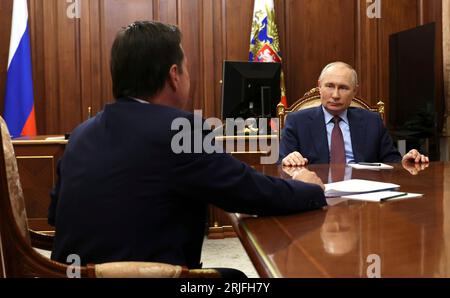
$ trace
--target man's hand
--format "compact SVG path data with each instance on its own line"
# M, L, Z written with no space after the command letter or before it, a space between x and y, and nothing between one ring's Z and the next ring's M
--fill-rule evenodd
M429 163L429 158L426 156L419 153L416 149L413 149L403 156L402 163L406 161L412 161L415 163Z
M307 183L310 183L318 185L325 191L325 187L321 179L317 176L315 172L310 171L305 168L301 168L294 172L292 179L300 181Z
M286 156L282 161L282 165L285 166L304 166L308 164L308 159L303 157L299 152L295 151Z
M403 168L408 171L411 175L418 175L420 171L422 171L429 167L429 163L415 163L411 161L407 160L403 160L402 163Z

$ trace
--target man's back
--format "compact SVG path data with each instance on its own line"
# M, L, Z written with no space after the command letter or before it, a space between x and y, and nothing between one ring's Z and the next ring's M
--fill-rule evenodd
M106 106L104 111L82 125L74 131L61 164L60 172L62 179L59 191L60 200L56 214L64 214L55 218L57 231L52 258L65 262L65 258L72 253L80 254L83 263L116 260L131 260L139 261L150 260L173 263L186 263L191 266L198 266L199 255L192 258L192 251L198 251L203 240L197 236L201 234L206 213L205 204L192 198L184 198L171 193L174 189L170 182L175 174L169 135L171 120L183 114L174 109L156 105L142 104L128 100ZM176 226L175 222L183 222Z
M76 129L73 133L60 164L60 182L54 192L49 218L51 223L56 207L56 235L52 259L64 262L69 254L79 254L82 263L117 261L152 261L186 265L191 268L198 267L206 220L206 203L210 202L226 210L258 214L282 214L317 208L326 204L321 188L317 185L266 177L226 154L174 154L171 148L172 137L177 132L171 132L171 124L175 118L184 117L192 120L192 115L175 109L151 104L142 104L130 99L106 106L105 110Z

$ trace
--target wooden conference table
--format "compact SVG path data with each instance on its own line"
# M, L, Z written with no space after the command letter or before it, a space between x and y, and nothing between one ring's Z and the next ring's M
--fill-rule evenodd
M399 164L392 170L373 171L352 169L350 178L375 180L400 184L400 191L421 193L425 195L421 198L388 201L381 203L354 201L345 201L327 208L288 216L256 217L237 214L231 214L233 225L244 246L261 277L367 277L377 265L382 277L450 277L450 163L432 162L423 171L417 171L414 166L406 170ZM288 177L279 166L255 166L259 170L269 175ZM317 172L324 182L328 181L329 165L314 165L307 168Z

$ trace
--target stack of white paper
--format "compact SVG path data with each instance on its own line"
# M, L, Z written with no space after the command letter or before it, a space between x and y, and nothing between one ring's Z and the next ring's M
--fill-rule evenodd
M368 180L354 179L343 181L333 183L325 184L325 195L327 198L332 197L340 197L350 195L365 193L382 191L389 190L393 190L399 188L400 186L396 184L374 181Z

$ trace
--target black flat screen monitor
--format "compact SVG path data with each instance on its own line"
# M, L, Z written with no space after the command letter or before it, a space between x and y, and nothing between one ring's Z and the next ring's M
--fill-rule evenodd
M281 95L280 82L281 64L279 63L224 61L223 70L222 110L222 119L232 118L234 119L241 118L245 119L252 118L271 118L276 117L276 107L280 100Z

